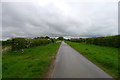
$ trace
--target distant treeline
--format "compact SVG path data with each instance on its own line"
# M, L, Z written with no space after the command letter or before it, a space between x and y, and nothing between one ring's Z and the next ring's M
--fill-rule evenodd
M72 39L68 39L69 41L76 42L84 42L89 44L93 44L103 46L107 46L111 47L120 48L120 35L115 35L117 36L112 36L102 37L98 37L86 38Z

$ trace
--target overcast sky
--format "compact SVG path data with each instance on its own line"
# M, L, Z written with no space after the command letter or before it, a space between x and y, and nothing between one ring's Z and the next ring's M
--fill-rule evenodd
M118 33L118 1L116 0L96 0L98 1L92 0L47 0L35 0L31 2L2 2L2 13L0 11L0 13L2 16L2 39L8 39L14 37L30 37L47 36L54 37L58 36L71 37L83 37L102 36L117 35Z

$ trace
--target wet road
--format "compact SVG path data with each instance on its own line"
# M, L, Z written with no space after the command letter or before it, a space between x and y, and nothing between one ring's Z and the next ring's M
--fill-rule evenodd
M56 55L55 65L52 75L53 78L113 78L110 76L105 72L94 64L80 54L75 50L68 45L64 42L63 41L59 49L57 56Z

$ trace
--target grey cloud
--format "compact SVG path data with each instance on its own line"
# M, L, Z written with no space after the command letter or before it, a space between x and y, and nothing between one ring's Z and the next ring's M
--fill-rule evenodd
M2 5L2 29L2 35L3 39L6 39L14 37L30 37L45 36L47 35L52 37L59 36L70 36L79 37L83 36L87 37L92 36L98 36L115 35L119 32L116 31L118 30L117 23L117 3L112 3L108 4L101 2L103 3L73 3L75 4L65 2L64 4L69 8L64 7L67 9L65 9L60 7L56 6L54 3L50 3L45 6L42 6L36 5L32 3L23 3L7 2L3 2Z

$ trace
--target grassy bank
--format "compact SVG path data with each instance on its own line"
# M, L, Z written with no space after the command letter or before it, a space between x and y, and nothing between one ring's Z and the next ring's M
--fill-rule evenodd
M21 51L10 51L6 53L3 54L3 58L2 65L3 63L2 70L3 70L2 75L3 78L39 78L43 76L47 71L50 65L53 58L52 57L57 53L57 49L59 48L60 43L53 43L49 44L45 46L41 46L25 49L24 50L22 54Z
M82 43L70 42L67 41L67 43L75 49L86 57L94 63L96 64L111 75L116 78L118 78L118 49L116 48L108 47L100 46L89 44Z

